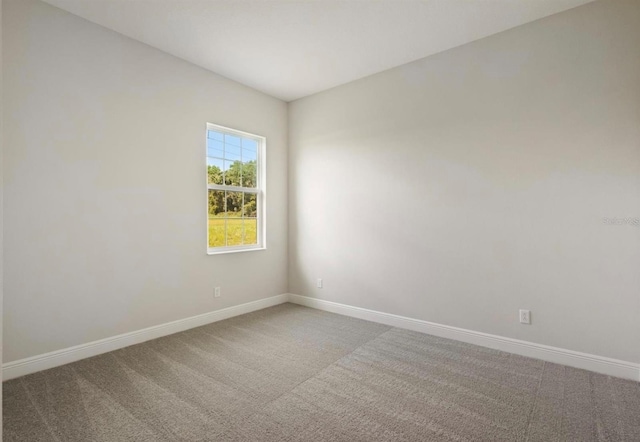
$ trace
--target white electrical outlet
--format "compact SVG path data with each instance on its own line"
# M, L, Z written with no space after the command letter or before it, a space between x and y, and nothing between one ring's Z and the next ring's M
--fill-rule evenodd
M519 319L520 323L525 324L531 324L531 321L530 310L526 310L522 309L520 310L519 311Z
M318 278L317 281L317 288L323 288L323 280L320 278Z
M214 297L216 297L216 298L221 296L221 288L219 287L215 287L214 290Z

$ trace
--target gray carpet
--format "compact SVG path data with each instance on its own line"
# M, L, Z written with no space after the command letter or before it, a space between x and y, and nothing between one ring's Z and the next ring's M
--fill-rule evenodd
M640 441L640 384L628 381L413 332L292 305L285 304L6 382L4 386L4 442L27 441L354 441Z

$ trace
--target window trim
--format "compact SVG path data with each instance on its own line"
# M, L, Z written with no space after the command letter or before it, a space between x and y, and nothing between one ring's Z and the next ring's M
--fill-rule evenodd
M261 136L250 133L207 122L205 133L205 162L206 202L205 206L206 224L206 237L207 255L213 255L261 250L266 250L266 160L266 137ZM209 247L209 190L220 190L256 193L257 209L257 243L249 245ZM249 138L257 142L256 161L256 188L249 188L229 185L209 184L207 161L208 155L207 142L208 130L220 132L244 138Z

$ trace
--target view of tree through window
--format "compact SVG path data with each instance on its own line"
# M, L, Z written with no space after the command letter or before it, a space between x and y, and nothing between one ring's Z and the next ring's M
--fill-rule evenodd
M230 133L223 130L213 130L210 126L207 131L208 210L208 248L259 245L259 193L258 182L259 140Z

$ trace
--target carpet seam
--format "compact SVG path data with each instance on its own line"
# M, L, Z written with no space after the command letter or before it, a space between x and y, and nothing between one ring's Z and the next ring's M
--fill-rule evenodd
M295 385L292 389L285 392L279 395L273 399L263 404L263 407L282 397L290 392L298 386L307 381L313 378L318 374L345 356L342 356L337 360L328 365L328 366L323 368L315 374L304 380ZM223 356L221 357L225 359L230 362L238 364L244 368L253 371L257 371L252 367L240 362L234 361ZM225 340L213 334L212 334L205 331L206 334L220 340ZM251 413L247 416L250 417L255 416L259 411L254 413Z
M303 384L309 381L318 377L319 375L333 366L341 360L351 355L357 350L362 347L368 344L372 341L378 338L389 331L395 327L388 326L388 329L378 334L367 341L356 347L353 350L337 359L308 378L300 382L294 386L289 390L281 394L275 398L264 404L264 408L269 405L278 400L284 396L293 392L297 388ZM250 416L255 416L258 412L255 413Z

